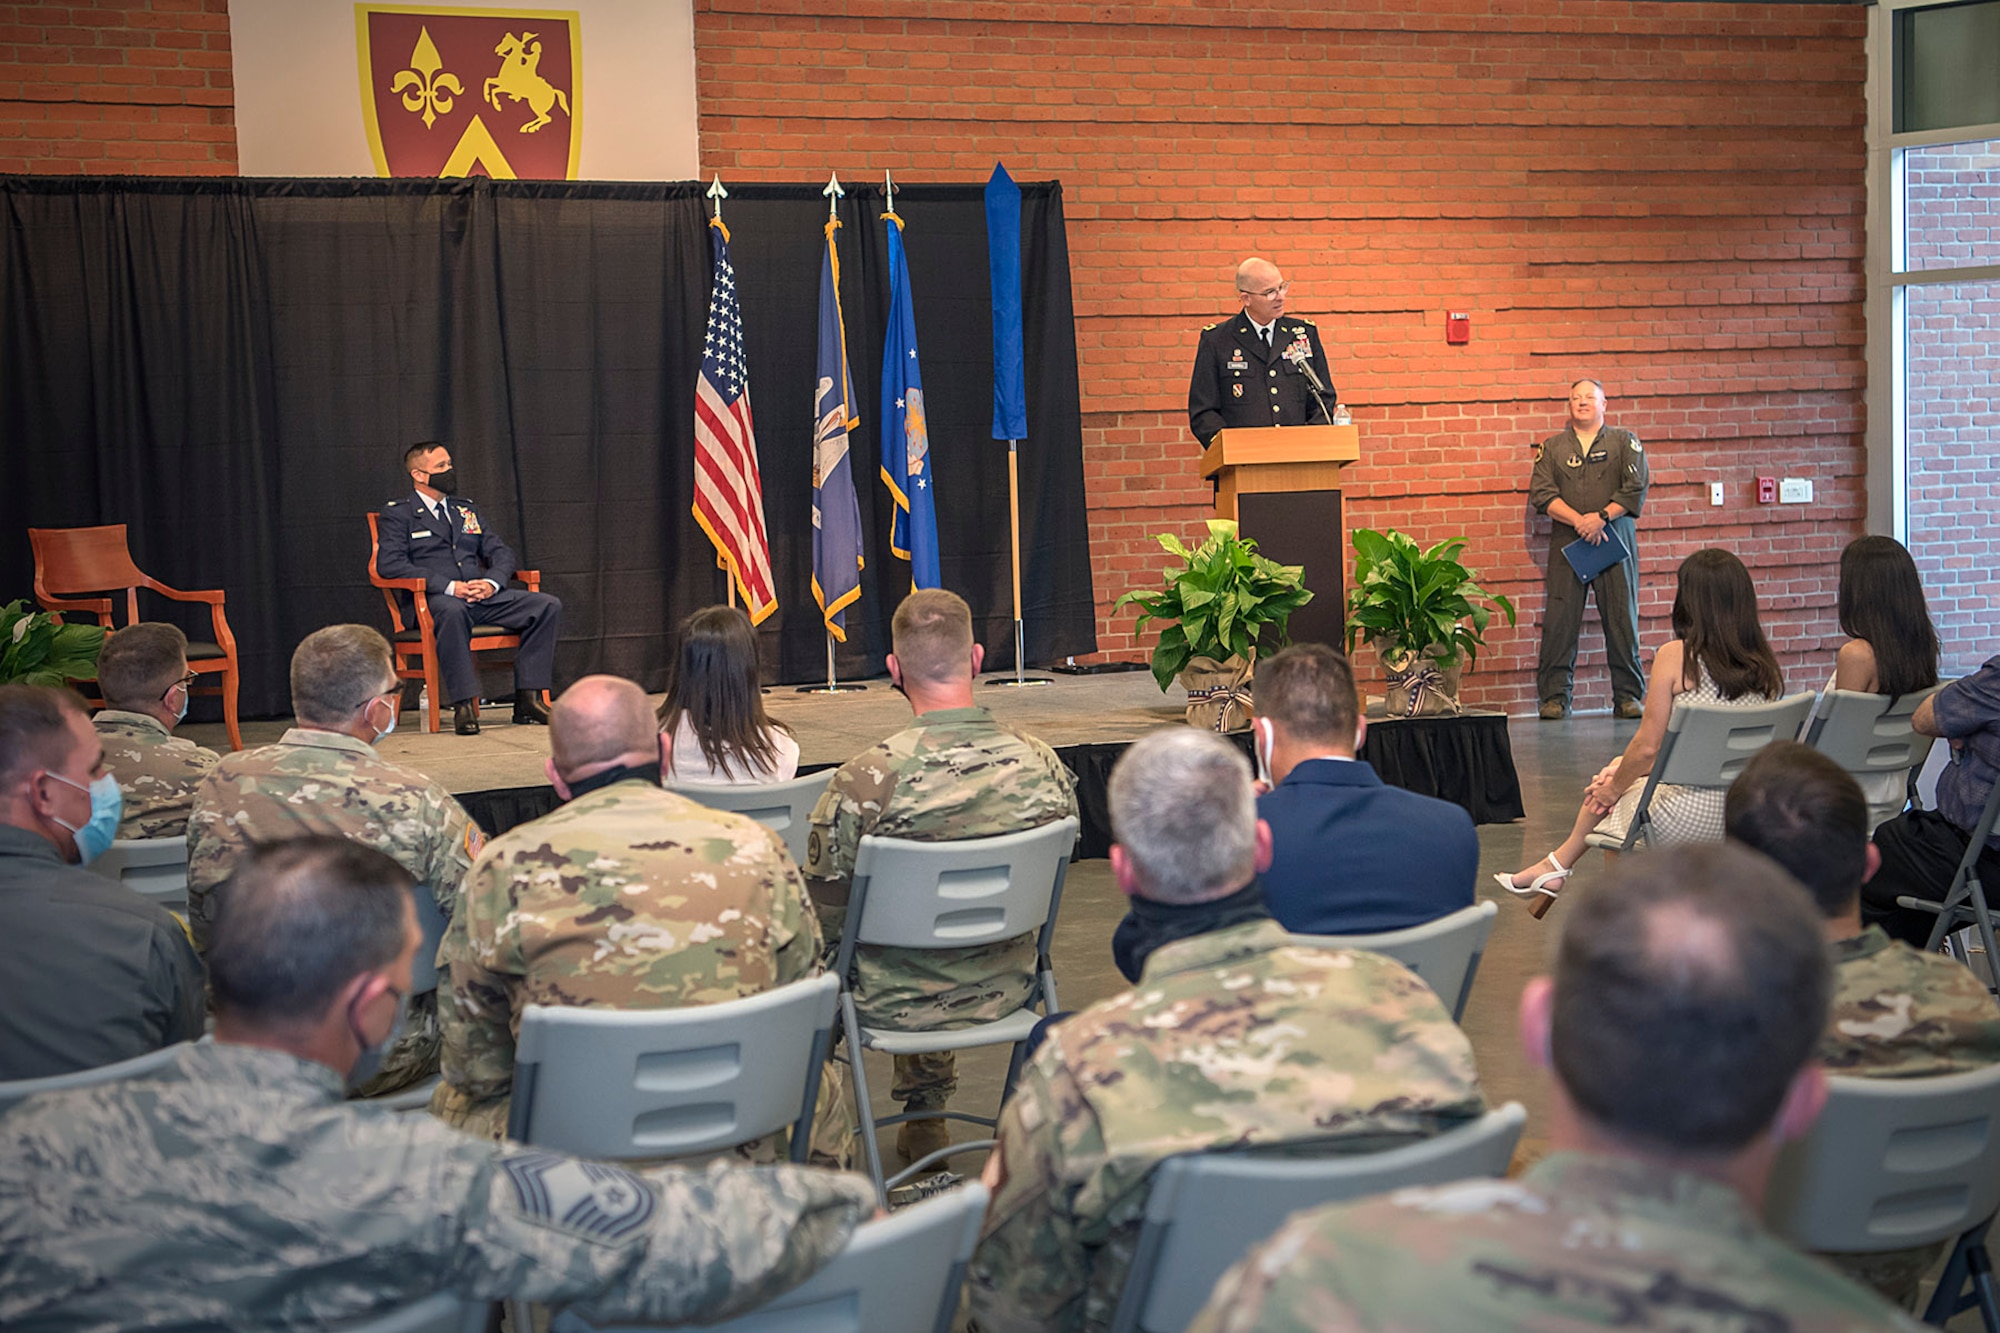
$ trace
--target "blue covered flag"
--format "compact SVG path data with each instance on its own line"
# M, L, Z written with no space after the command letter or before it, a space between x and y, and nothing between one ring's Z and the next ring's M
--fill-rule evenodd
M997 163L984 193L988 236L994 356L993 376L994 396L992 438L1018 441L1028 435L1025 396L1022 278L1020 241L1022 193L1001 164Z
M826 248L821 272L814 408L813 590L831 636L845 642L844 609L860 597L860 573L864 564L861 526L848 435L860 423L853 411L853 391L844 348L844 322L840 308L835 234L841 223L830 217L825 226Z
M908 270L902 239L903 221L893 211L886 214L891 299L884 347L881 392L881 476L896 501L891 541L892 553L910 562L914 588L941 587L933 479Z

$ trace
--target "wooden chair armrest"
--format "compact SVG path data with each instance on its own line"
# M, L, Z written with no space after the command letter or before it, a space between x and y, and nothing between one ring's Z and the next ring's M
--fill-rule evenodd
M528 590L540 592L541 572L537 569L521 569L516 571L514 577L524 584Z
M371 583L377 588L409 591L416 594L426 593L427 583L424 577L389 578L379 575L371 565L369 572Z
M143 576L140 586L146 587L172 600L187 602L200 602L219 607L224 603L226 595L223 590L203 590L187 591L174 589L149 576Z
M110 597L86 599L59 598L37 592L36 599L43 611L58 613L72 612L95 615L101 627L112 628L113 602Z

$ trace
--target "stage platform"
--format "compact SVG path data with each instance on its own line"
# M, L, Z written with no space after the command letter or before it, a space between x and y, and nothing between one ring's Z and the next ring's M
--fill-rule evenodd
M1084 826L1078 853L1085 858L1106 856L1110 840L1104 786L1120 752L1137 738L1162 726L1182 725L1187 694L1176 684L1163 694L1148 671L1054 677L1047 684L1014 687L1008 674L985 675L975 687L977 700L997 716L1051 744L1076 776ZM376 746L385 757L425 773L451 790L490 834L544 814L556 804L544 767L549 754L547 728L512 725L510 704L484 709L481 735L428 734L416 709L405 709L397 730ZM1481 824L1514 820L1523 814L1504 715L1480 713L1463 717L1371 722L1365 756L1387 781L1458 802ZM908 703L883 676L857 691L802 693L790 687L773 687L765 697L766 711L792 728L801 748L801 771L833 767L909 724ZM278 739L288 722L244 722L244 744L254 746ZM180 733L219 750L227 745L220 725L190 725Z

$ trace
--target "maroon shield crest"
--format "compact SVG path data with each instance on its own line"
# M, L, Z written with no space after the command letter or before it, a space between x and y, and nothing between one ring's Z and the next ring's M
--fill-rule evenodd
M499 179L574 179L578 173L581 137L580 18L576 12L360 5L356 8L364 117L377 170L381 175L435 177L480 174Z

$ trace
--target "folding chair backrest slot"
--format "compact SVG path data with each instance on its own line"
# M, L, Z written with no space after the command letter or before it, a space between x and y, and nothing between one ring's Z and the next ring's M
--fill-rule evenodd
M633 1082L636 1088L646 1091L686 1091L717 1086L742 1075L743 1057L741 1043L732 1042L714 1046L670 1052L648 1052L639 1057Z

